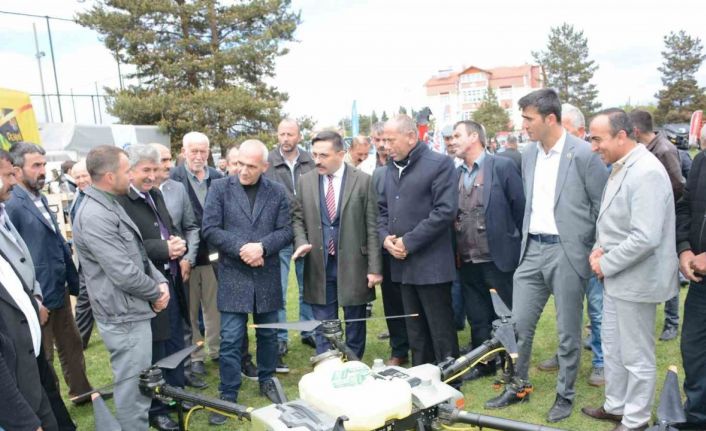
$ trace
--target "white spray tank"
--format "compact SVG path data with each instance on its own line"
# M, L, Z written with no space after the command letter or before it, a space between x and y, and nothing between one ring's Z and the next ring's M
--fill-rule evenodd
M340 352L326 352L314 358L315 364L314 371L303 376L299 383L299 394L301 399L333 417L347 416L349 420L343 423L347 431L359 431L375 429L384 426L386 421L393 419L401 419L410 415L412 408L412 397L410 385L402 380L384 380L373 377L370 367L359 361L342 362Z

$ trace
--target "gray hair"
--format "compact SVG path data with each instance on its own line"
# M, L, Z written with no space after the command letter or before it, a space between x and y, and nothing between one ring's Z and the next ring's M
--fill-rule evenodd
M152 162L159 165L161 161L161 157L158 149L151 145L135 144L136 145L131 145L127 148L127 152L130 168L133 168L141 162L145 161Z
M74 177L76 176L75 172L81 171L85 171L88 172L85 159L81 159L73 165L71 171L70 171L72 176Z
M240 144L239 151L245 151L250 149L262 151L262 161L266 163L268 160L268 149L264 143L256 139L249 139Z
M378 135L383 133L384 131L384 123L379 121L379 122L374 123L371 130L371 135Z
M582 127L585 128L585 118L581 111L577 107L573 105L565 102L562 106L562 118L568 118L576 129L578 129Z
M189 145L193 143L205 143L210 148L209 138L203 133L195 131L186 133L182 140L182 144L184 148L188 148Z
M36 144L25 142L16 142L11 146L9 151L13 159L13 165L17 167L23 168L25 161L25 156L28 154L38 154L45 155L46 151L40 146Z
M387 121L389 122L387 123L395 125L397 131L401 133L414 133L415 137L419 138L416 122L409 116L405 114L399 114Z
M226 153L226 159L230 158L231 154L234 152L239 152L239 148L236 146L231 146Z

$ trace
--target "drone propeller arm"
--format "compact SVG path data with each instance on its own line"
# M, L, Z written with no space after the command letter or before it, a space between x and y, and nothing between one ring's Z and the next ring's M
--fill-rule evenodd
M495 338L486 341L476 348L466 354L461 356L448 365L442 367L442 380L446 381L449 378L454 376L465 369L471 367L483 359L487 355L497 349L502 347L501 343Z
M440 417L451 423L462 423L484 428L507 431L562 431L561 429L502 418L474 413L459 410L447 405L443 404L439 406L440 412Z
M180 388L167 385L163 385L155 389L156 393L182 402L186 401L209 409L213 409L225 413L237 416L242 419L250 421L253 408L248 407L231 402L219 399L188 392Z

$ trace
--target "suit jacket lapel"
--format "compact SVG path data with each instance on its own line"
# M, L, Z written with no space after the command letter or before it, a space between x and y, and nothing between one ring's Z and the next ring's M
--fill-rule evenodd
M256 196L255 201L252 212L252 219L253 224L257 221L266 203L269 199L270 189L270 185L266 180L263 175L260 180L261 182L258 190Z
M17 193L17 197L23 199L23 204L28 211L37 218L50 230L54 231L54 229L47 219L45 218L35 204L28 192L21 188L22 187L17 186L18 190ZM44 203L44 200L41 201Z
M644 152L638 147L635 154L631 154L623 167L611 178L609 178L604 188L601 203L601 207L596 221L600 220L602 216L612 203L614 199L622 188L622 184L626 177L628 172L632 165L644 155Z
M343 185L343 190L342 195L339 200L339 205L337 209L337 217L339 217L349 200L354 187L357 180L357 176L349 166L345 166L344 173L342 181Z
M537 143L533 141L533 143L527 145L531 145L526 154L527 159L526 164L526 168L522 172L524 183L527 206L527 210L531 207L530 203L532 202L533 192L534 175L536 166L536 161L538 152Z
M492 155L486 153L485 158L483 165L483 198L484 212L487 212L489 207L490 191L492 187L494 170L493 167L495 159Z
M567 134L564 147L560 156L559 166L556 185L555 193L554 206L558 201L559 197L563 188L564 183L568 174L569 168L573 162L574 144L568 134Z
M236 176L229 178L229 184L233 199L237 202L241 209L248 219L252 224L253 218L253 212L250 207L249 201L243 187L239 181L239 177Z

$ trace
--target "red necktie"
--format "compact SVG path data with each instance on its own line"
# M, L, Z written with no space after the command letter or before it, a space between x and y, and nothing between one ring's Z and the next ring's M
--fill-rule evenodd
M327 175L328 181L328 185L326 195L326 205L329 217L329 220L333 223L336 215L336 211L335 194L333 184L333 175ZM335 255L335 249L334 240L332 236L329 240L327 247L329 255Z

